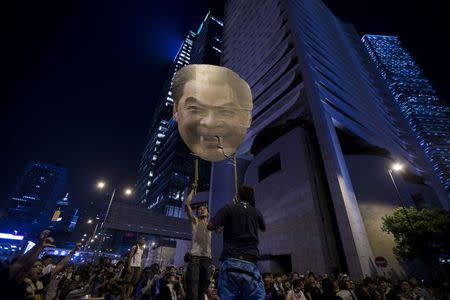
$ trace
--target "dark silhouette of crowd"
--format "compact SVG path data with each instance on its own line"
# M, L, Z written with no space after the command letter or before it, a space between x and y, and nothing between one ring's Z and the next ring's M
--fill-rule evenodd
M64 300L69 299L96 299L117 300L128 299L151 300L163 300L186 299L185 284L186 272L185 267L168 266L161 269L157 263L143 269L138 280L133 286L131 295L126 294L127 280L127 261L121 261L111 263L110 259L101 258L94 263L70 264L71 257L78 249L80 245L76 246L69 254L56 263L48 256L38 258L44 248L52 246L53 240L49 235L49 231L43 231L38 242L29 252L15 258L9 263L3 263L0 272L1 292L0 299ZM355 282L347 274L340 274L336 277L328 276L318 276L311 272L306 274L294 272L290 274L273 273L263 273L262 277L266 294L265 299L310 300L430 300L437 299L450 300L450 287L447 283L435 288L426 288L421 285L421 281L414 277L395 282L383 277L373 278L367 277L360 281ZM216 284L219 270L212 268L208 283L207 293L202 300L218 299Z

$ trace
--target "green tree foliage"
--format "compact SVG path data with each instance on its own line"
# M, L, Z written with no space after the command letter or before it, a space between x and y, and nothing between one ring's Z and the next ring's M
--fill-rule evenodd
M450 212L442 209L424 209L418 210L414 208L407 208L406 211L402 208L396 208L391 215L387 215L382 218L383 222L381 228L383 232L391 233L394 237L396 244L393 250L398 257L406 259L420 259L427 263L431 263L435 257L441 253L446 253L450 255Z

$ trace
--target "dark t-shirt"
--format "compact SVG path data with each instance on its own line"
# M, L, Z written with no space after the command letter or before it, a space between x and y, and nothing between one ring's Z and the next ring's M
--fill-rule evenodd
M223 248L220 260L224 260L231 257L237 257L240 255L250 255L255 257L259 257L258 243L259 245L258 230L265 231L265 221L260 211L249 205L244 206L243 204L227 204L219 210L215 216L210 221L211 224L217 227L223 227Z

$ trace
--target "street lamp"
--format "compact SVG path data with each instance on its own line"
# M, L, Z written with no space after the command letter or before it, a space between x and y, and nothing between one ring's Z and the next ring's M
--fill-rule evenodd
M111 209L112 203L114 199L116 192L116 188L114 188L111 195L107 209L106 213L100 226L100 230L103 230L104 224L109 216L110 211ZM106 183L103 181L99 181L97 184L97 188L100 190L102 190L106 187ZM124 195L128 197L129 196L131 196L133 192L131 188L126 188L124 191ZM94 237L97 238L96 233L96 229L93 234ZM103 238L102 240L102 244L103 242L105 238Z
M97 184L97 188L99 189L103 189L106 185L104 181L99 181Z
M91 220L90 218L87 222L88 224L92 224L93 222L92 218Z
M399 173L397 172L401 172L403 170L403 166L401 163L397 162L395 162L388 170L390 177L396 191L397 196L399 201L401 205L407 221L412 231L414 230L413 226L408 214L405 206L400 195L398 188L395 182L394 178L392 174L393 171Z

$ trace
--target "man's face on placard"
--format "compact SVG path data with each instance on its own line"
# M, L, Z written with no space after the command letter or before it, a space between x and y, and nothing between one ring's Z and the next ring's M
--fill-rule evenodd
M180 135L192 152L201 158L208 161L218 161L223 160L228 156L234 154L244 139L247 129L250 125L251 119L251 111L248 104L242 103L242 99L237 99L236 94L227 82L221 82L216 80L212 82L208 80L208 73L197 74L196 79L188 80L184 86L182 97L174 107L174 115L178 123ZM223 146L223 150L219 148Z

